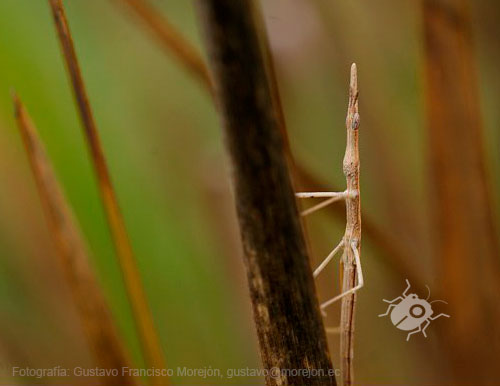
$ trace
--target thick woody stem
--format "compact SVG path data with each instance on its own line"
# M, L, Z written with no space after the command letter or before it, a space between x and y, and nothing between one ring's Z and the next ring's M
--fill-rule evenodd
M262 359L265 368L273 371L266 378L267 385L334 385L335 381L311 271L286 160L283 138L280 133L280 121L275 109L262 40L265 36L259 36L257 11L253 0L199 0L198 5L203 34L208 50L218 104L222 119L226 143L231 159L233 185L244 251L244 258ZM303 369L302 374L292 375L289 371Z
M359 173L360 165L359 161L358 134L359 123L357 73L356 64L352 64L351 71L349 97L349 103L346 122L347 136L347 142L346 151L343 163L343 170L346 177L348 195L346 199L346 213L347 219L344 240L344 253L342 258L343 274L342 292L348 291L355 287L357 282L356 267L356 257L353 249L356 248L359 256L360 252L361 226ZM341 331L340 341L341 351L341 375L344 386L353 384L354 319L355 315L356 294L353 293L342 298L340 327Z

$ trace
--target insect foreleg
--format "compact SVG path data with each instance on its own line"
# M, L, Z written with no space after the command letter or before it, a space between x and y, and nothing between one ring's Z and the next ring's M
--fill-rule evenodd
M305 216L315 212L320 209L330 204L343 199L347 198L347 191L342 192L314 192L296 193L296 197L301 198L327 198L327 199L318 204L311 207L301 212L301 216Z
M342 191L344 192L302 192L296 193L296 197L299 198L325 198L338 197L342 198L346 196L347 195L347 191Z

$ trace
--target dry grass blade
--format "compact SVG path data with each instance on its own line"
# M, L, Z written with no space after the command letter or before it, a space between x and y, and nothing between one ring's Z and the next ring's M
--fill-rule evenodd
M70 207L65 198L32 122L20 100L14 95L15 116L37 185L40 197L52 236L77 308L90 347L95 359L96 364L103 369L119 369L121 374L121 368L129 365L126 353L118 336L103 294L96 281L85 246L73 217ZM105 383L109 385L114 385L118 382L123 385L132 385L137 383L131 378L121 376L106 378Z
M174 26L170 24L169 20L163 16L149 4L147 0L113 0L126 5L142 20L144 24L165 48L167 53L171 54L198 79L200 80L202 85L206 87L212 95L212 89L210 77L207 68L203 59L197 50Z
M489 338L500 334L500 317L497 306L500 289L500 277L498 236L486 164L487 155L485 151L470 17L466 0L426 0L422 2L424 22L426 93L429 150L430 156L429 160L432 182L435 250L440 270L441 294L449 304L451 318L443 335L447 337L455 369L462 383L480 383L497 377L496 360L500 354L500 340ZM489 334L483 335L470 332L488 330Z
M346 292L356 287L356 263L354 247L360 255L361 227L361 218L359 172L360 165L359 160L358 135L359 124L357 72L356 65L353 64L351 70L349 101L346 123L347 133L347 143L343 166L344 173L346 177L348 197L346 201L346 229L344 240L346 247L342 258L343 274L342 292ZM347 386L353 384L353 360L354 338L354 323L356 299L356 293L342 297L340 331L341 369L342 385Z
M213 95L210 77L206 75L206 67L202 56L190 42L186 40L164 16L160 16L160 12L152 7L147 0L113 0L117 2L126 3L143 21L145 26L154 32L160 42L167 52L172 54L197 77L208 92ZM412 260L390 235L382 229L365 212L363 216L365 237L371 240L381 252L379 256L389 269L393 270L397 275L403 278L407 277L416 285L421 282L423 288L423 281L421 272L411 273L415 270L411 264ZM273 96L273 101L280 124L280 130L284 138L286 155L297 183L300 185L300 190L325 190L339 191L339 187L331 186L326 186L313 175L300 163L294 162L285 126L272 59L268 48L266 45L269 71ZM327 211L333 216L343 221L345 213L342 207L332 205Z
M62 50L73 87L91 156L97 176L101 196L121 268L139 335L146 363L150 368L166 368L160 343L142 284L139 272L128 236L123 218L121 213L100 142L95 122L88 99L85 87L77 59L67 20L61 0L49 0ZM153 377L154 382L161 384L165 379L161 377Z

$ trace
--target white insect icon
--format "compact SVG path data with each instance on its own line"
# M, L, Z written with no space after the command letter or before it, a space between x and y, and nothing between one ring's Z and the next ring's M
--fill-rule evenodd
M407 294L411 286L409 281L406 278L407 287L402 295L392 300L383 299L384 302L389 303L389 306L384 314L377 315L380 317L387 316L390 312L390 319L394 326L403 331L410 331L407 336L407 341L409 341L411 335L420 332L427 338L425 331L431 321L443 316L449 318L450 315L443 313L433 316L433 311L430 303L439 302L448 303L442 300L427 301L430 296L430 290L428 286L426 286L429 293L426 299L421 299L415 294Z

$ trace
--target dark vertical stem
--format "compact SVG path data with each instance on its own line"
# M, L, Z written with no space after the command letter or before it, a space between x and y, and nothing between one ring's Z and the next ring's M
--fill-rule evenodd
M290 178L287 169L283 139L281 135L279 118L275 110L263 49L256 26L256 13L251 0L199 0L198 5L218 102L224 128L226 144L231 158L236 204L245 255L245 263L263 364L266 369L274 369L266 378L267 385L309 384L334 385L335 381L309 263ZM310 372L291 376L287 371L302 369Z
M176 57L178 61L195 76L209 93L213 95L212 87L202 56L193 46L170 22L162 13L146 0L117 0L113 2L126 4L144 22L143 24L155 35L165 51ZM421 272L415 269L414 262L411 257L389 233L383 230L366 212L363 216L365 237L371 240L381 253L375 256L381 259L387 268L392 270L402 278L408 278L412 284L422 283L420 287L424 286ZM272 92L276 106L276 111L282 124L281 130L285 143L285 152L297 184L303 191L340 191L340 188L323 183L299 162L294 161L289 142L275 75L272 57L269 47L266 47L268 52L269 66L269 74L272 86ZM327 212L338 219L343 219L346 211L340 206L328 206Z

